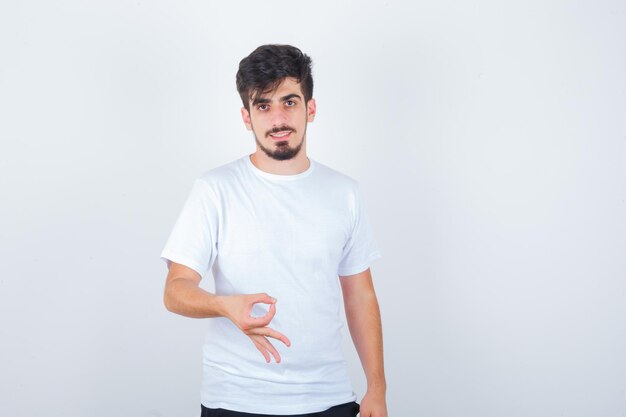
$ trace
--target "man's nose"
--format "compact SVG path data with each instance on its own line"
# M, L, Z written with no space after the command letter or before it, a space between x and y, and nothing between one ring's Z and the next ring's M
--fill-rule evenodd
M272 117L271 119L273 127L280 126L287 124L288 118L286 110L281 107L283 106L279 106L278 108L273 109L272 113Z

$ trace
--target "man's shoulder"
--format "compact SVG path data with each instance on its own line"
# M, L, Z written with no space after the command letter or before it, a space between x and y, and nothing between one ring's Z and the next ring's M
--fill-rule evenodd
M241 173L242 165L242 157L241 157L226 163L203 171L196 179L202 181L208 185L213 186L219 185L221 183L229 182L233 180Z

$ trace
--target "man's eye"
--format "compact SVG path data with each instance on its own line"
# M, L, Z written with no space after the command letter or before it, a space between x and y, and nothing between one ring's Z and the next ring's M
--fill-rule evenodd
M287 106L294 106L296 104L295 101L291 100L288 100L285 102Z
M258 109L262 111L268 110L267 109L268 106L266 104L262 104L258 106Z

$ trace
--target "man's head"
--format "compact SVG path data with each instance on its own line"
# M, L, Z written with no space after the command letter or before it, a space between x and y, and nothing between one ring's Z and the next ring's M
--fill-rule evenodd
M312 60L298 48L288 45L262 45L254 50L250 55L240 61L239 69L236 75L236 85L244 107L250 112L250 101L264 93L268 93L276 89L282 80L288 77L295 78L300 84L305 103L311 99L313 94L313 82L311 68Z
M248 130L253 130L258 147L268 156L277 160L287 160L296 156L304 144L307 122L313 122L316 109L315 101L312 97L313 89L313 82L311 74L311 59L297 48L287 45L262 45L240 62L236 78L238 91L243 103L242 116Z

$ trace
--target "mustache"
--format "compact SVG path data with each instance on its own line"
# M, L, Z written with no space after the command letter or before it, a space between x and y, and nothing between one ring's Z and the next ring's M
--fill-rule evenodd
M287 131L295 132L295 129L289 126L285 126L276 127L266 132L266 136L269 136L270 134L282 132Z

